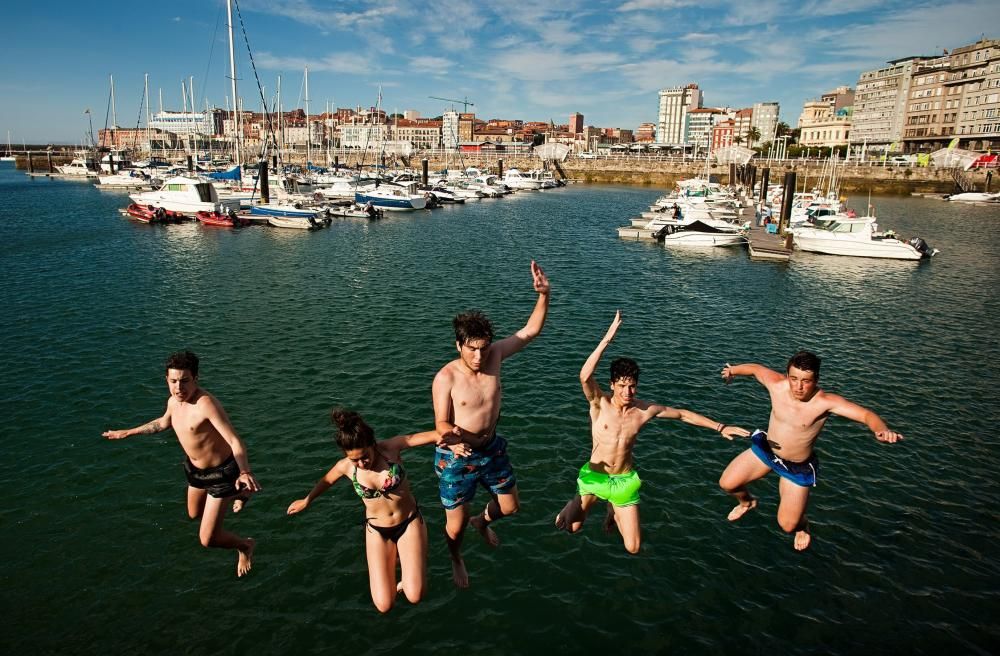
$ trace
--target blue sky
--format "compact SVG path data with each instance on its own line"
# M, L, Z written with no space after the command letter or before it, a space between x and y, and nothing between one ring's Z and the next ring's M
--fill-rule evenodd
M283 108L303 107L303 66L309 65L310 111L318 114L330 103L343 107L375 105L380 84L385 110L415 109L423 116L438 116L451 105L428 97L469 98L478 117L567 122L569 113L582 112L588 125L635 129L640 122L656 120L657 89L696 82L704 91L706 105L744 107L758 101L780 101L781 119L795 126L803 102L841 84L854 86L859 73L903 56L934 53L999 35L1000 1L984 0L926 2L854 0L764 0L742 3L712 0L547 0L535 3L507 3L466 0L350 0L238 0L256 68L270 102L281 74ZM110 75L114 75L118 122L123 128L137 125L144 73L148 73L154 110L161 88L166 109L181 109L181 82L194 75L196 100L224 107L229 90L224 0L55 2L4 4L4 55L0 64L0 141L10 129L14 142L80 143L89 125L84 110L90 107L95 130L106 124ZM236 34L240 93L247 108L259 110L260 102L242 35Z

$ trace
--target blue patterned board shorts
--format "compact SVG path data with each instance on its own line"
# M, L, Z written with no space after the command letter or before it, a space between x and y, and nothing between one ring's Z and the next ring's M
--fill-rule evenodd
M796 462L783 459L774 453L767 441L767 433L757 429L751 436L751 449L757 457L779 475L802 487L816 487L819 465L815 452L805 462Z
M454 509L473 500L478 483L495 495L506 494L516 485L516 478L507 453L507 440L497 434L490 442L467 457L456 456L450 449L438 447L435 451L435 470L439 478L439 495L445 509Z

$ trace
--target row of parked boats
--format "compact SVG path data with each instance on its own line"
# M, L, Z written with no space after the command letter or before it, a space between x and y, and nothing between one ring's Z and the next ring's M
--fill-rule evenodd
M233 227L252 221L265 222L276 227L314 230L329 225L333 217L378 219L387 211L400 212L434 208L444 204L461 203L488 198L498 198L518 190L540 190L563 185L547 171L522 172L512 168L502 177L472 168L445 171L428 176L425 185L420 174L407 170L369 175L347 170L329 171L312 168L304 172L285 171L269 174L269 202L261 202L260 180L235 167L230 170L211 172L174 171L153 189L142 190L145 185L109 184L114 188L128 188L132 204L122 210L122 214L147 223L165 223L194 218L206 224ZM158 172L154 170L131 168L118 171L114 180L155 181Z
M680 181L674 191L656 201L648 211L633 219L631 225L618 228L619 236L625 238L648 238L662 240L665 246L699 246L722 247L742 246L747 243L751 222L741 220L744 213L753 203L742 192L700 179ZM907 260L918 260L931 257L939 252L919 237L904 239L891 230L880 230L872 204L865 216L859 216L833 194L822 195L818 192L795 193L791 207L791 218L784 232L791 235L794 247L802 251L836 255ZM778 228L777 213L773 208L781 207L784 191L779 184L768 188L765 202L755 210L754 218L767 232L776 233ZM751 198L760 198L759 189L753 192Z

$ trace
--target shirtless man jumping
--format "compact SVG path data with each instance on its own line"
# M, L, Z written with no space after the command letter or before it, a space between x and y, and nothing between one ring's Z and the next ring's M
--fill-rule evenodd
M185 351L172 354L166 362L166 379L170 393L164 415L136 428L106 431L102 435L109 439L122 439L133 435L158 433L173 428L187 457L184 464L188 482L187 501L188 514L193 520L201 516L199 535L202 546L238 550L237 574L240 578L251 569L255 542L252 538L243 538L222 529L226 501L234 499L234 512L238 512L247 494L257 492L260 488L250 469L244 444L233 428L222 406L217 399L198 386L198 358L191 352Z
M605 336L582 366L580 376L583 392L589 403L592 428L592 451L589 461L580 469L577 480L577 493L556 516L555 526L574 534L580 530L591 506L600 499L608 503L605 529L608 533L616 525L628 552L634 554L639 551L641 539L639 515L639 492L641 481L634 467L633 448L640 430L653 418L678 419L689 424L714 430L730 441L735 436L749 436L749 431L739 427L722 424L685 409L676 409L635 398L639 375L639 366L630 358L618 358L611 363L611 394L604 393L595 379L596 368L605 350L613 339L621 323L621 315L618 311Z
M459 433L472 452L461 457L448 447L438 446L435 456L435 469L439 479L439 493L446 515L446 536L456 587L468 588L469 580L461 553L461 546L467 522L471 524L491 546L498 546L499 540L490 525L495 521L518 511L519 501L516 480L507 452L507 441L496 433L502 398L500 374L503 360L517 353L538 336L543 328L549 304L550 284L541 267L531 261L534 290L538 293L536 304L525 326L512 335L493 343L493 328L489 319L479 312L469 312L456 316L453 323L459 357L442 367L433 379L432 392L436 430L443 440ZM490 490L491 498L482 512L470 519L469 506L479 484Z
M746 486L774 470L779 476L779 494L778 523L785 532L794 534L794 548L801 551L807 548L811 541L806 514L810 488L816 485L819 463L813 447L829 416L834 414L866 425L878 441L895 443L904 437L889 429L887 425L875 412L817 388L821 359L811 352L802 351L792 356L787 365L787 376L758 364L725 365L720 374L727 384L736 376L752 376L769 391L772 406L767 433L757 430L751 437L751 447L732 460L723 473L718 484L740 503L727 515L730 521L737 521L757 505L757 501L748 491Z

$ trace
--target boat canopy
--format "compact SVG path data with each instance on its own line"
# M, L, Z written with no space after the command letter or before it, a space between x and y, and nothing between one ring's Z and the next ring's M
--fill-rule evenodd
M215 172L206 174L206 177L217 180L241 180L240 166L235 166L232 168L223 172Z

